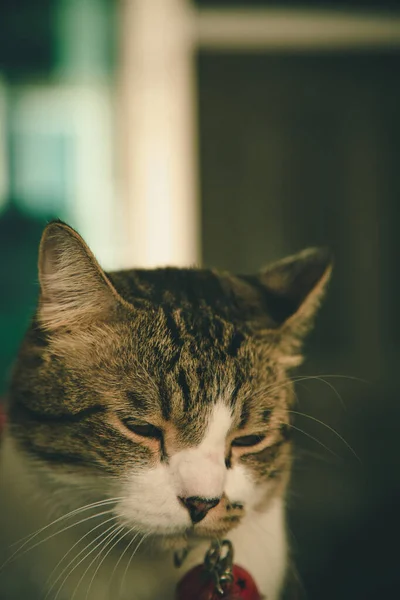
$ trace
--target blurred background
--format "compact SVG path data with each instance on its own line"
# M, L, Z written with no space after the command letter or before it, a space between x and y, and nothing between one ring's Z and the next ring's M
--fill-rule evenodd
M400 4L393 0L279 1L257 0L0 0L0 394L5 392L13 359L37 299L37 248L43 226L52 218L62 218L80 231L106 269L142 266L202 264L244 273L255 271L269 261L312 245L331 246L337 260L329 297L308 346L308 359L297 386L296 457L293 484L289 498L290 536L306 595L311 600L399 598L400 405L397 381L400 329L400 284L398 280L400 199Z

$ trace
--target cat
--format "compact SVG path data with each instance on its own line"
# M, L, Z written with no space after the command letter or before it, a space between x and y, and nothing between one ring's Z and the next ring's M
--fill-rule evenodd
M271 265L257 275L235 276L215 270L166 268L105 273L79 234L61 221L50 222L44 230L39 251L39 303L17 359L8 394L7 421L0 454L0 599L7 600L173 600L176 584L189 569L202 561L212 539L231 539L236 561L251 573L265 599L282 599L290 576L290 557L285 524L285 499L291 468L290 409L294 396L289 372L302 362L301 348L326 288L332 268L330 253L322 249L309 249Z

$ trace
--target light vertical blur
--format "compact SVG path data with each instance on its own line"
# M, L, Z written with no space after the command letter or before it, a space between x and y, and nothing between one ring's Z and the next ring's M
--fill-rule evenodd
M194 62L193 11L186 0L160 0L132 1L121 2L121 25L119 81L121 115L119 114L121 154L123 170L123 199L126 209L128 243L124 254L124 262L127 266L136 265L150 267L169 265L185 266L199 262L199 242L195 152Z

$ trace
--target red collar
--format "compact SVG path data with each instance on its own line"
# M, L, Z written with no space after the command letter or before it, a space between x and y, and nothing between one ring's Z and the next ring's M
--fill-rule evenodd
M233 545L228 539L221 542L212 542L203 564L198 565L187 572L178 584L176 596L176 600L220 600L261 600L261 595L251 575L243 568L233 563Z

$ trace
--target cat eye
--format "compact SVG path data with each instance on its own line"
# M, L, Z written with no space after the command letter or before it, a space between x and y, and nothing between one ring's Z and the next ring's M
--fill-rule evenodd
M265 439L265 435L261 434L257 434L253 435L250 435L238 437L233 440L231 444L234 447L249 447L257 445L259 443Z
M129 419L124 419L124 424L129 430L138 435L142 437L150 438L155 439L162 439L162 433L160 429L148 423L142 423Z

